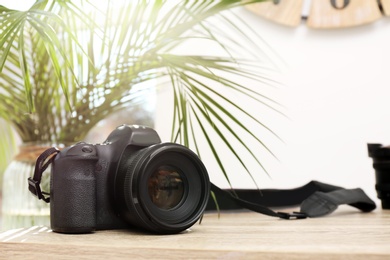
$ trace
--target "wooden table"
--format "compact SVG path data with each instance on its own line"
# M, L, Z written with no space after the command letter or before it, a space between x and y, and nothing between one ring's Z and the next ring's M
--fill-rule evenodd
M378 209L371 213L362 213L352 208L345 206L329 216L319 218L300 220L281 220L250 212L228 213L222 213L220 219L213 213L206 214L201 225L197 224L184 233L175 235L151 235L125 230L99 231L93 234L75 235L68 235L53 233L48 227L34 227L7 231L0 234L0 259L53 259L63 258L68 259L97 258L116 259L136 259L140 258L157 259L287 259L332 259L336 258L349 259L390 259L390 211Z

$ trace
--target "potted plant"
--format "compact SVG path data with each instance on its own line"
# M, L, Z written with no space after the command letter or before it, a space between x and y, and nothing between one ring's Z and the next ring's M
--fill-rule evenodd
M13 132L9 124L7 124L2 120L0 118L0 208L1 210L2 201L1 196L2 198L2 174L11 160L13 156L16 149L16 143ZM1 213L0 215L0 220L1 218Z
M0 72L0 116L14 128L23 142L16 164L19 174L10 169L4 178L4 189L9 189L13 196L5 194L3 198L3 208L12 209L12 220L25 209L44 207L30 202L25 181L31 173L31 168L37 155L48 145L68 145L83 139L92 127L112 113L126 109L144 100L143 93L156 88L156 79L173 89L173 104L167 104L175 111L172 123L172 141L181 143L201 153L198 143L203 139L226 177L230 174L223 166L223 159L216 150L214 137L224 144L245 169L245 160L231 143L240 146L261 165L260 161L245 140L236 133L237 128L268 151L258 136L239 119L244 117L272 133L254 114L241 105L237 105L234 99L236 94L248 97L259 104L276 110L274 102L255 90L239 82L244 78L260 82L267 81L267 76L256 61L261 50L236 23L245 24L238 17L225 12L235 7L259 1L152 1L104 1L104 5L95 1L69 0L38 0L26 11L11 10L3 6L0 7ZM220 55L191 53L179 49L190 40L203 40L221 51ZM249 53L254 55L251 59L243 60L236 54ZM46 214L45 209L27 214ZM21 175L20 168L26 169L25 175ZM228 134L233 140L226 140Z

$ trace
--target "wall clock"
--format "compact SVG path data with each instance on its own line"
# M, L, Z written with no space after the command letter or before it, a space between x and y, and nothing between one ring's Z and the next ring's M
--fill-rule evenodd
M247 5L246 8L258 15L265 18L284 25L294 27L304 23L310 28L325 29L340 28L351 27L371 23L386 16L390 16L390 0L271 0L262 3L258 3Z

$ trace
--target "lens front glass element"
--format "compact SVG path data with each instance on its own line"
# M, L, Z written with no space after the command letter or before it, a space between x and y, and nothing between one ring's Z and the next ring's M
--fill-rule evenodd
M175 207L179 204L183 197L184 191L184 186L182 177L178 170L173 167L167 166L160 166L151 175L148 180L148 192L151 200L158 208L167 210L171 209Z

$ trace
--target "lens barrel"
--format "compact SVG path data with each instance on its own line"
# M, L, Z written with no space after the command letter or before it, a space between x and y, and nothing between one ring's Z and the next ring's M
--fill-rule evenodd
M384 209L390 209L390 147L386 147L379 144L368 144L369 157L373 158L373 167L375 170L375 174L376 184L375 186L377 193L378 198L381 199L382 207Z
M181 145L173 143L161 143L150 146L136 149L130 146L123 152L115 180L115 203L122 218L133 226L145 229L155 233L168 234L181 232L192 226L202 215L207 203L210 191L210 184L207 170L197 155L187 148Z

